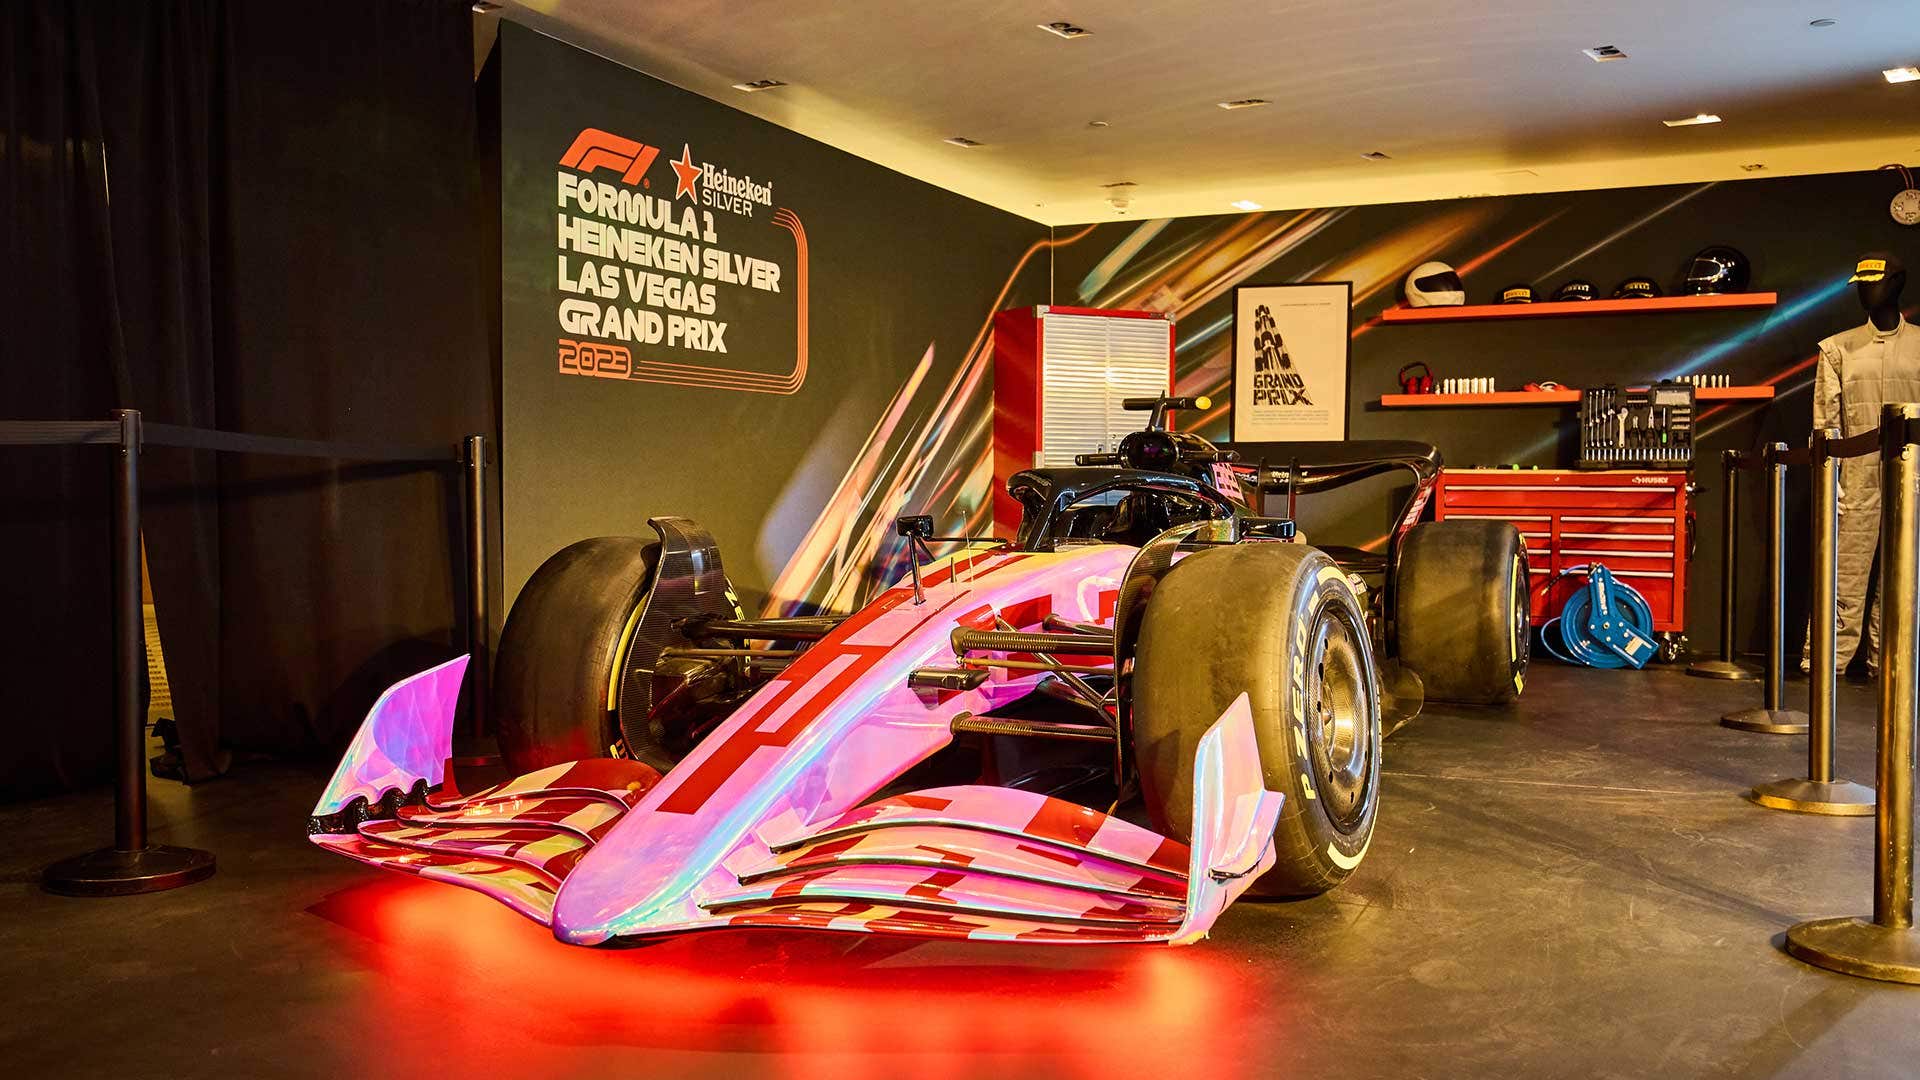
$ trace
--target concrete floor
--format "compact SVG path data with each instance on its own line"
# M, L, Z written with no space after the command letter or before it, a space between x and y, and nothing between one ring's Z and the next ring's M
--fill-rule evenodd
M221 868L213 881L164 895L110 900L60 899L36 888L37 869L109 835L105 791L0 810L0 1074L17 1077L548 1076L1014 1077L1245 1076L1913 1077L1920 1072L1920 992L1811 970L1779 951L1780 933L1800 918L1869 910L1871 823L1764 811L1739 797L1752 782L1793 774L1804 764L1802 739L1731 732L1712 718L1758 700L1757 686L1688 679L1677 671L1583 672L1541 663L1522 705L1501 713L1435 709L1388 742L1384 812L1367 861L1344 888L1310 903L1235 905L1200 947L1050 949L763 932L721 933L613 953L570 948L482 897L329 858L304 842L300 826L324 772L256 764L198 790L155 784L156 839L215 849ZM1873 698L1866 687L1843 687L1842 775L1871 778Z

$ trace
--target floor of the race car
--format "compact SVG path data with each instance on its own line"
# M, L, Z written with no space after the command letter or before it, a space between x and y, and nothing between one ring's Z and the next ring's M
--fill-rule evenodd
M1202 945L1063 949L758 930L715 932L618 952L570 947L484 896L339 860L307 842L299 827L325 772L253 763L196 790L154 782L155 839L212 848L220 870L209 882L159 895L108 900L55 898L33 884L40 866L108 839L109 792L1 807L0 1056L10 1075L207 1077L388 1075L897 1077L1338 1076L1907 1076L1920 1053L1920 991L1826 975L1781 954L1777 935L1799 918L1869 909L1871 822L1774 813L1745 802L1742 790L1804 766L1804 742L1719 728L1718 713L1758 701L1758 688L1688 679L1671 669L1629 674L1538 666L1520 707L1507 713L1436 708L1388 741L1382 822L1365 864L1341 890L1312 902L1233 905ZM1872 773L1871 691L1843 685L1840 772L1859 780Z

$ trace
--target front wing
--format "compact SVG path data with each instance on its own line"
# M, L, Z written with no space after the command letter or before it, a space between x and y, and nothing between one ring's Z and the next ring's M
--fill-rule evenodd
M698 919L648 929L657 933L728 927L781 927L1051 943L1151 942L1188 943L1202 938L1222 910L1274 862L1272 837L1283 797L1264 788L1250 712L1243 695L1208 730L1198 746L1191 846L1084 806L1030 792L989 786L943 787L882 799L822 822L770 821L725 859L731 883L695 885ZM371 711L310 821L313 842L360 862L480 891L566 936L555 920L556 901L571 876L594 872L593 849L661 777L638 761L600 759L555 766L464 797L441 782L463 661L456 661L397 684Z

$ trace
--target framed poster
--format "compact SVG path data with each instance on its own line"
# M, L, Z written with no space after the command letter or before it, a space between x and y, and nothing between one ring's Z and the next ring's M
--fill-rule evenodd
M1239 286L1234 291L1234 339L1231 425L1233 442L1338 441L1346 439L1352 285L1350 281L1262 286Z

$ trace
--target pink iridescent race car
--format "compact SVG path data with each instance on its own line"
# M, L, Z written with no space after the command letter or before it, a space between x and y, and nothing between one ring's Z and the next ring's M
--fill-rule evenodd
M1300 898L1333 889L1363 861L1377 820L1382 737L1432 698L1494 704L1519 694L1528 656L1526 547L1509 524L1477 521L1416 524L1438 474L1438 452L1419 443L1265 444L1287 466L1252 465L1166 423L1169 409L1204 406L1204 398L1130 400L1152 418L1113 454L1080 455L1074 467L1025 470L1007 483L1023 514L1013 541L934 537L930 517L901 517L896 530L910 572L852 615L744 619L710 536L685 518L653 518L657 542L615 536L578 542L549 558L519 595L501 641L493 702L511 782L462 794L445 771L464 658L389 688L366 719L308 822L313 842L359 861L481 891L583 946L725 927L782 927L1057 943L1194 942L1241 893ZM1293 497L1402 468L1416 480L1382 551L1308 547L1294 531ZM1283 494L1288 513L1265 517L1255 508Z

